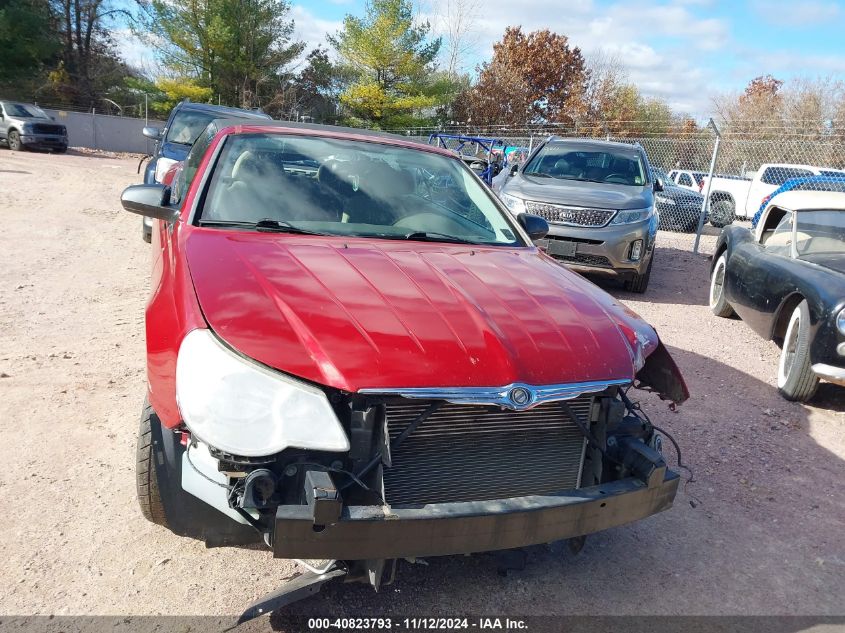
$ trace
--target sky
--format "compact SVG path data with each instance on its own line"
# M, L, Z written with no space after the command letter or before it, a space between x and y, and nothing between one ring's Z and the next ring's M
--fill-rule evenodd
M664 98L675 111L702 119L712 114L712 98L715 94L740 91L754 77L769 73L785 81L793 77L845 77L845 1L815 0L751 0L744 2L713 0L636 1L568 0L472 0L484 10L478 12L473 29L474 47L464 66L470 73L478 63L491 57L493 44L509 25L520 25L527 31L546 28L569 37L571 45L579 46L588 59L600 53L616 57L625 67L631 80L644 95ZM291 17L296 21L296 35L311 47L325 43L325 34L337 32L346 13L362 15L365 0L292 0ZM441 15L444 3L456 0L422 0L421 15L431 20L435 36L442 28L436 16ZM126 57L142 59L149 55L137 42L126 41L123 50Z

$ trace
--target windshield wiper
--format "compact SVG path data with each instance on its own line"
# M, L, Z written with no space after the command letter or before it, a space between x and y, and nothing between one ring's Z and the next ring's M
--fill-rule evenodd
M403 236L403 239L408 240L426 241L455 243L477 245L481 245L483 243L445 234L433 232L412 232Z
M308 230L293 225L287 222L268 218L264 218L257 222L253 222L230 220L199 220L198 225L203 226L235 227L249 229L254 229L260 232L271 232L310 235L327 235L324 233Z

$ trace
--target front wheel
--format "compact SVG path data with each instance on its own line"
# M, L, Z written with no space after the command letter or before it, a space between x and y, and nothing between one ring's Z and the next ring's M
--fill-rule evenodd
M718 259L712 270L709 298L709 306L711 310L716 316L723 317L730 317L734 315L733 309L726 299L724 286L726 274L726 253L723 252Z
M138 437L136 459L136 487L137 495L143 516L148 520L154 523L169 528L166 517L157 475L154 457L156 449L152 428L154 424L160 424L158 418L150 405L145 401L141 417Z
M722 228L732 223L736 219L735 210L735 205L729 200L719 200L712 202L710 210L710 221L711 225L717 228Z
M22 151L23 147L20 137L19 132L13 130L8 133L8 144L10 149L14 151Z
M628 291L642 294L646 292L649 283L654 257L653 253L646 270L644 274L637 274L630 280L625 282L624 287Z
M796 307L791 316L788 324L779 362L777 383L779 391L787 400L805 402L813 397L818 387L819 379L812 370L810 358L810 316L808 303L805 299Z

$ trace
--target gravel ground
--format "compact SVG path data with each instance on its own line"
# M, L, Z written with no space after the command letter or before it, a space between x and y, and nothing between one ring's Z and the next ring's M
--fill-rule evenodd
M141 218L119 211L118 195L124 186L139 181L135 160L74 154L60 156L0 151L3 274L0 278L0 435L6 465L0 478L0 506L6 509L0 541L0 614L236 614L251 600L278 587L296 568L260 550L209 549L144 521L136 503L134 485L135 434L144 391L143 311L148 289L149 246L141 241ZM673 509L638 523L589 537L584 552L574 557L563 544L530 548L527 568L502 578L491 555L431 559L428 566L403 564L397 584L376 595L366 586L336 586L297 607L298 612L328 615L504 613L509 614L751 614L844 615L845 604L845 391L824 384L811 406L786 403L773 386L779 348L756 337L741 321L716 319L706 307L708 259L691 253L691 236L660 233L651 287L643 297L607 288L656 327L686 376L693 397L675 412L645 394L641 400L655 422L675 434L696 477L679 494ZM703 239L703 250L714 247L715 233Z

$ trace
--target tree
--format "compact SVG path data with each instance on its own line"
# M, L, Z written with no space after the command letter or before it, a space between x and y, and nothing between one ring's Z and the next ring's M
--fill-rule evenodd
M481 12L481 0L439 0L434 7L434 20L438 28L443 34L443 49L445 64L445 73L454 80L458 80L460 74L464 69L463 62L474 50L477 44L477 33L474 29Z
M0 84L24 81L40 74L48 64L54 63L61 46L56 29L55 17L47 0L0 0L0 48L3 52L0 56Z
M450 100L451 90L441 81L434 81L436 68L434 61L441 47L441 38L429 40L430 23L415 23L411 0L368 0L364 17L345 16L342 30L328 39L337 52L351 80L340 96L340 101L359 122L384 127L407 124L427 114L433 114L434 108Z
M59 63L49 74L50 85L45 96L76 105L88 107L96 106L110 89L121 84L124 77L132 73L123 62L112 41L109 29L115 16L128 14L124 9L108 0L51 0L51 7L54 17L54 24L61 46Z
M588 74L580 48L570 46L566 36L551 32L547 29L526 34L518 27L508 27L501 41L495 44L493 58L478 68L479 78L477 84L462 99L466 118L476 125L544 123L572 123L585 112L584 98Z
M245 107L258 107L271 100L289 78L287 67L304 49L304 43L293 41L294 22L288 19L291 4L286 0L141 0L142 8L135 30L147 42L161 51L164 64L177 74L193 78L201 85L208 88L224 102Z

